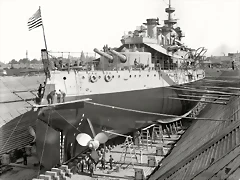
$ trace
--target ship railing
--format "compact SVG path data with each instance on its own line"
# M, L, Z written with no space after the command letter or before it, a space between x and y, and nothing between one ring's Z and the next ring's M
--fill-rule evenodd
M150 66L141 67L133 65L131 66L119 67L115 67L104 69L96 68L92 68L88 66L79 66L65 67L61 68L57 67L52 68L52 71L65 71L72 72L70 71L78 72L80 71L84 72L84 71L88 73L88 72L95 71L103 71L101 72L110 71L130 71L128 72L135 71L162 71L168 73L176 72L177 71L187 72L190 70L196 70L201 68L195 68L195 67L190 65L186 66L182 66L174 68L165 68L154 66L156 67L148 67Z

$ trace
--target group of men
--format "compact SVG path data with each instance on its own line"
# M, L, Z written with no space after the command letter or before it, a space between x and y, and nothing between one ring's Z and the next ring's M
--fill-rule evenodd
M56 94L57 98L57 103L61 103L61 99L63 104L65 101L66 93L63 91L59 89L58 91L54 90L50 92L47 96L48 105L49 104L53 104L55 96Z
M59 89L58 91L56 90L51 91L47 96L48 105L49 104L53 104L54 102L55 96L57 96L57 103L62 103L60 102L64 103L65 101L66 94L63 90ZM44 94L45 90L46 83L44 81L44 85L40 84L38 90L38 96L40 100L42 99Z
M77 169L78 173L89 172L90 172L91 177L93 174L94 167L94 163L90 157L86 156L85 158L81 158L79 162L77 164Z
M80 158L78 162L76 167L76 171L79 173L89 172L92 178L94 172L94 168L95 170L97 165L100 161L102 168L101 166L102 170L105 170L106 166L105 168L106 163L105 159L102 153L99 158L99 161L98 162L94 162L90 156L86 156L85 158ZM109 157L109 162L110 168L112 171L113 167L113 161L114 161L111 155Z

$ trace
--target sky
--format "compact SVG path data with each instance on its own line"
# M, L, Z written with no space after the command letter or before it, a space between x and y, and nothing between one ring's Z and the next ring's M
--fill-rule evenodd
M26 51L28 51L28 59L40 58L40 50L44 48L43 32L41 27L28 32L27 23L28 19L41 7L42 17L44 26L48 49L55 52L79 52L83 51L93 55L93 48L102 49L103 45L108 44L109 47L119 47L121 44L120 40L124 32L133 31L138 26L145 22L147 18L154 18L159 17L160 23L163 26L163 20L168 17L164 10L167 6L168 0L91 0L0 0L0 61L5 63L14 59L18 60L26 57ZM175 18L179 19L178 24L186 35L183 41L188 47L195 48L205 46L208 50L207 55L223 55L223 53L234 52L240 51L240 0L171 0L171 4L176 9L175 13Z

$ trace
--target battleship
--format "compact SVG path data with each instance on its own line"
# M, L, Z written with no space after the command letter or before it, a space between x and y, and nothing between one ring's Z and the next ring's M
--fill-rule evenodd
M91 68L84 71L77 65L72 67L69 63L64 66L57 58L54 62L49 61L47 49L42 49L41 54L46 78L44 92L40 99L38 100L39 104L33 107L38 110L38 119L36 123L36 132L32 133L36 138L36 142L37 152L41 163L47 170L55 165L68 160L81 152L88 147L94 150L109 139L119 134L125 134L146 126L154 122L159 122L166 123L176 121L180 118L185 116L191 112L201 98L201 96L190 96L195 92L185 91L177 87L185 85L191 85L204 79L205 73L200 64L206 49L202 47L196 50L186 47L180 40L185 36L180 27L174 27L178 20L172 18L172 14L175 10L169 0L169 7L165 8L168 15L168 19L164 21L164 25L160 26L158 18L147 19L146 23L133 32L129 32L128 35L124 35L121 40L122 44L119 48L111 48L104 46L103 51L95 48L94 52L100 55L100 58L95 60ZM63 98L56 98L53 94L62 92ZM188 97L183 99L182 94Z

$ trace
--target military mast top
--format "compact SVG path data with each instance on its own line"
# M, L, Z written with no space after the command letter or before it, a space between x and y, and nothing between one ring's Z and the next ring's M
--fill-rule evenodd
M169 13L168 14L168 20L164 20L164 22L167 26L168 25L169 28L173 28L173 24L174 26L177 22L177 19L173 19L172 17L172 13L175 12L175 8L171 7L171 0L169 0L169 7L165 9L165 12Z

